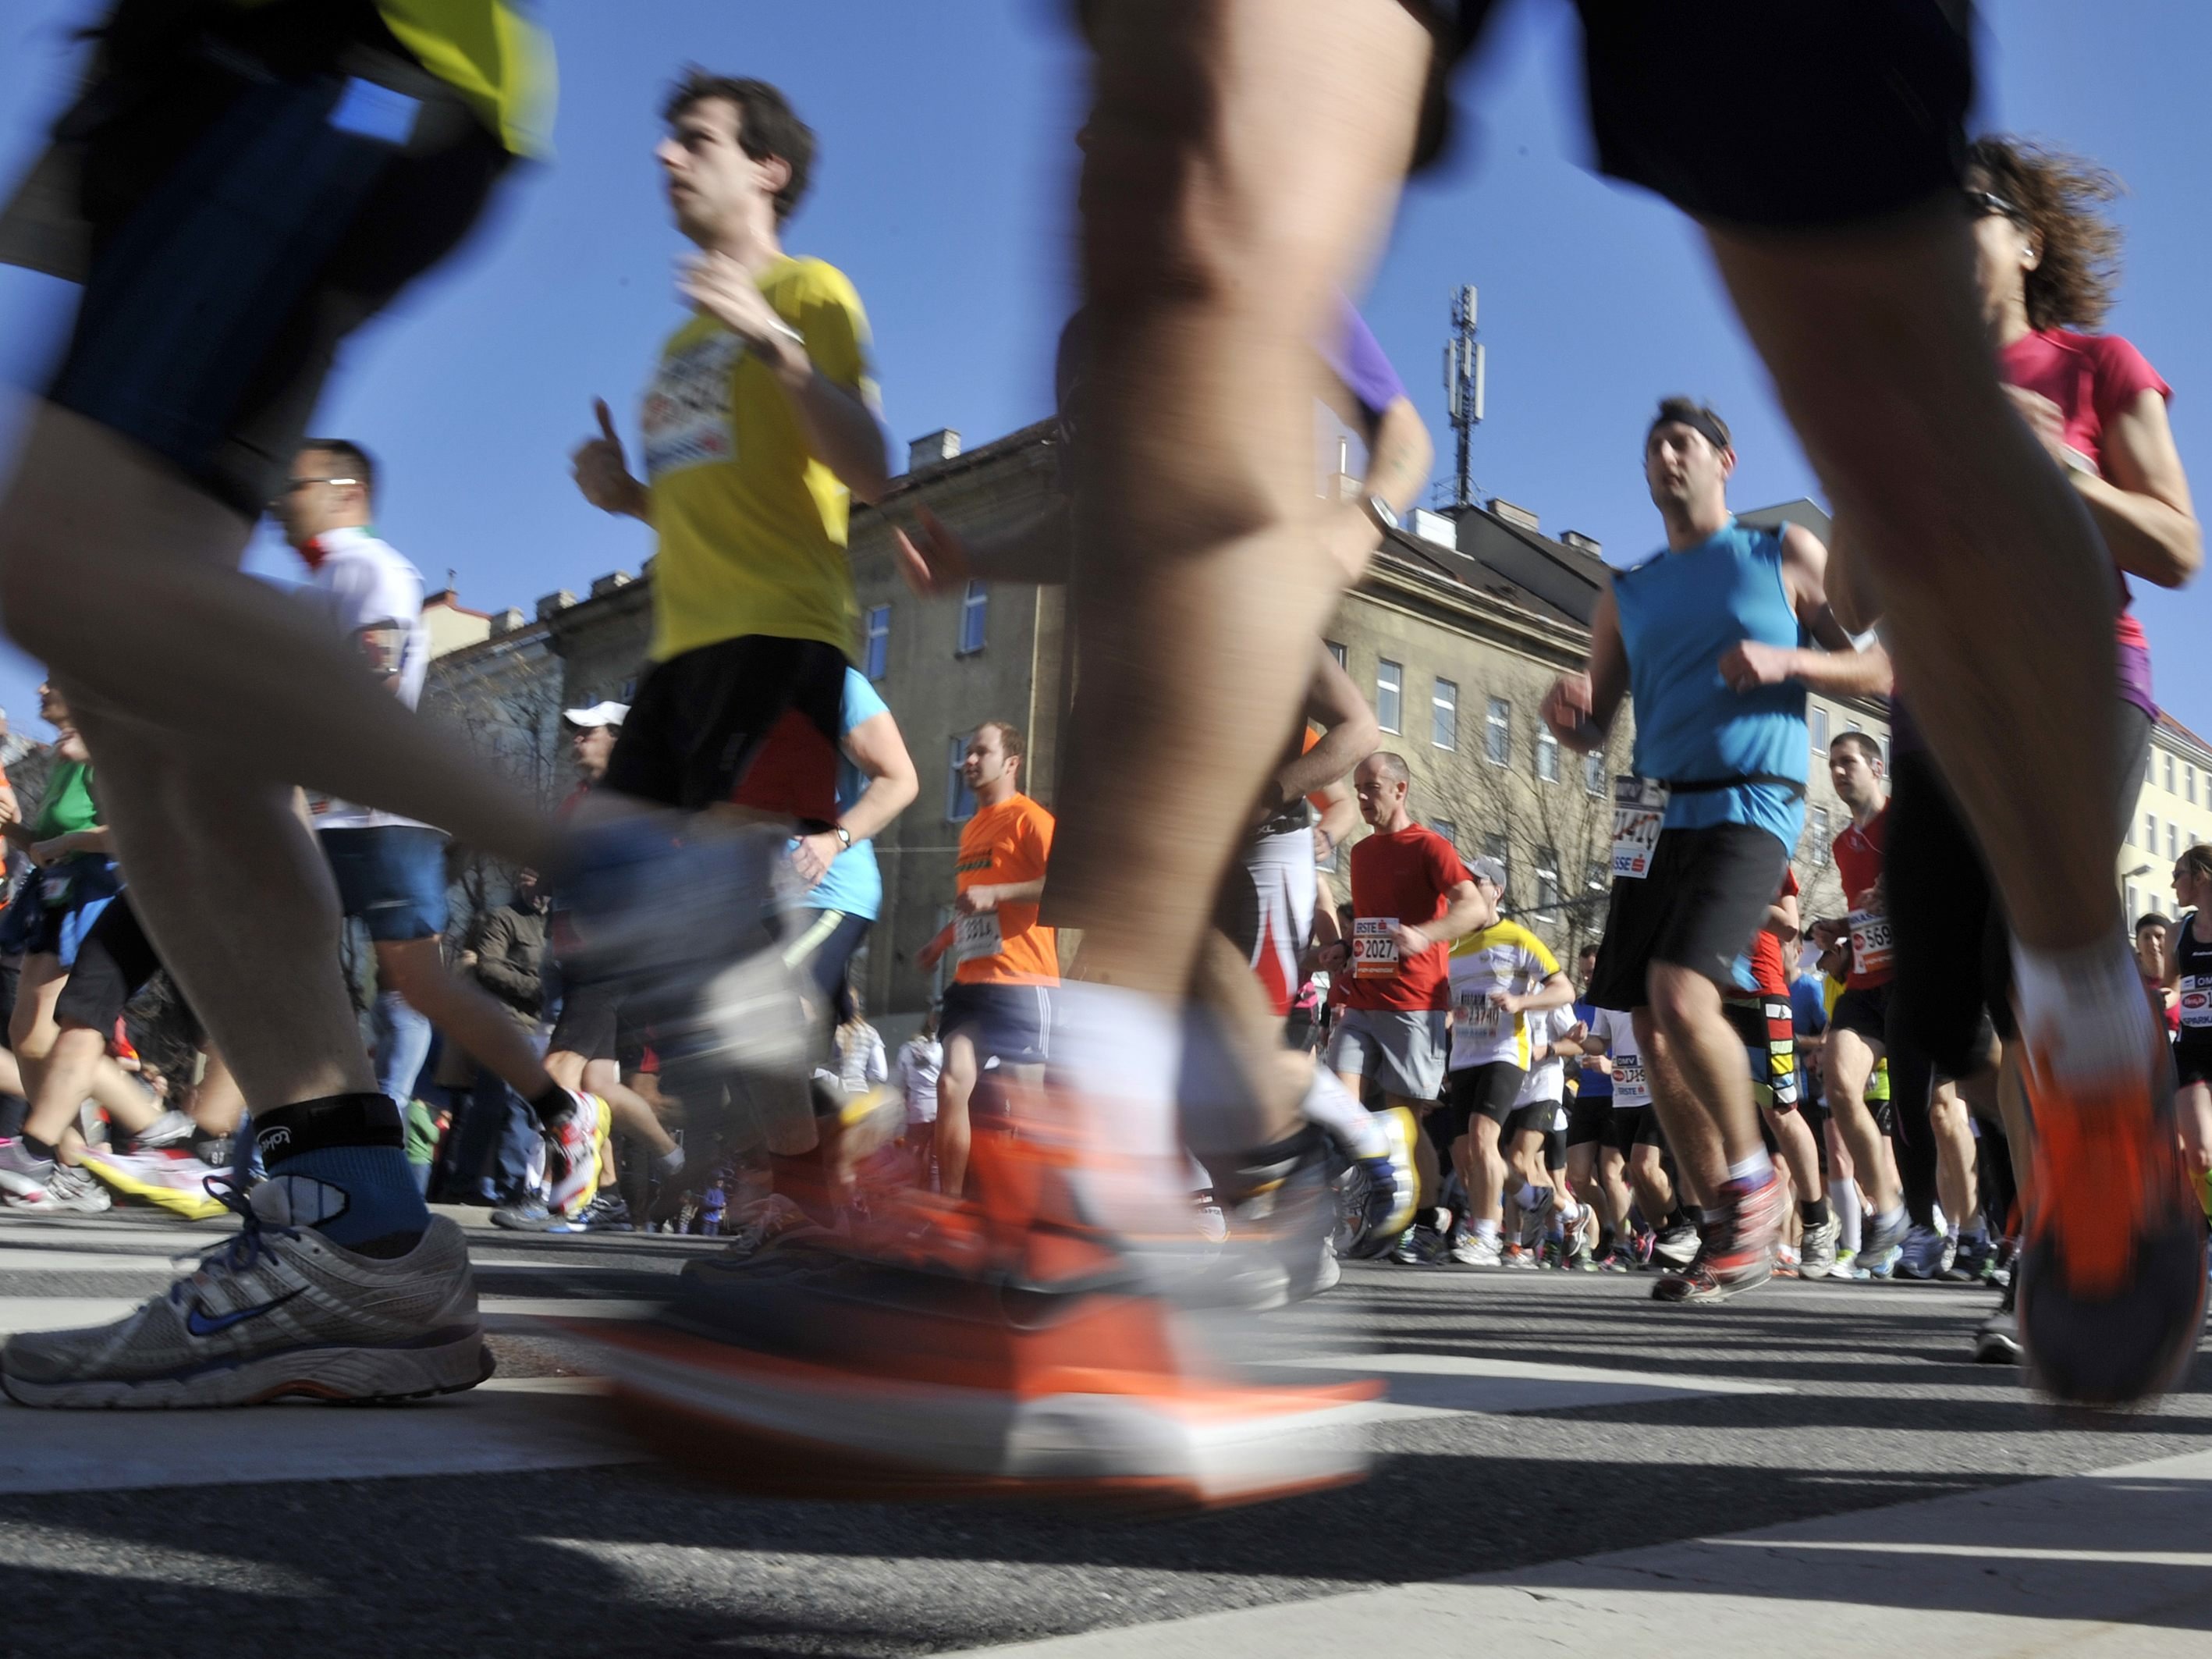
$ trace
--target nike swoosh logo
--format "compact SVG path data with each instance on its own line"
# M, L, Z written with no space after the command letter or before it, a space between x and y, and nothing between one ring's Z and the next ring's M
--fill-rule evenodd
M197 1298L188 1311L186 1323L188 1331L195 1337L209 1337L248 1320L264 1315L304 1292L303 1286L266 1303L220 1315L210 1315Z

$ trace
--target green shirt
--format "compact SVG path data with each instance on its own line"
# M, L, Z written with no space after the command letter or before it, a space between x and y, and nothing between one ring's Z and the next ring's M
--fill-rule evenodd
M39 811L30 827L34 837L41 841L95 826L100 820L92 789L93 769L89 763L57 761L50 775Z

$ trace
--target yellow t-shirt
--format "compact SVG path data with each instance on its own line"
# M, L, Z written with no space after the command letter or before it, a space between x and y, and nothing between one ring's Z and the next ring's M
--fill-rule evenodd
M518 155L543 156L550 149L555 88L554 52L544 31L507 0L377 0L378 9L392 34L430 72L455 88L507 149Z
M693 317L670 337L645 400L643 422L650 517L659 538L653 576L654 621L651 654L656 661L731 639L751 635L823 641L855 655L858 611L847 553L849 492L828 466L811 455L786 390L723 325L703 314ZM842 273L821 260L784 258L762 273L758 286L777 313L802 334L817 371L873 405L865 315L856 293Z

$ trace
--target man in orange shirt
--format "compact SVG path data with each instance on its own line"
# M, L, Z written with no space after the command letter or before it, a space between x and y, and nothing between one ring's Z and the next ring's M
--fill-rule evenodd
M970 1143L969 1103L983 1066L994 1058L1004 1068L1033 1068L1036 1077L1048 1060L1054 988L1060 984L1055 928L1039 923L1039 908L1054 829L1054 816L1016 787L1025 744L1021 730L1002 720L980 726L966 750L963 770L977 808L963 829L956 871L956 921L917 954L920 966L932 969L950 945L958 966L943 1003L940 1028L945 1055L939 1078L936 1152L943 1191L957 1195L964 1181Z

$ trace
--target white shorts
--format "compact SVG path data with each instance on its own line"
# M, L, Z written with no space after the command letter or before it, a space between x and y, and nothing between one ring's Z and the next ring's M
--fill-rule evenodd
M1217 916L1218 926L1243 951L1279 1015L1287 1015L1303 978L1298 963L1312 937L1318 890L1312 830L1304 827L1254 837L1243 846L1224 881Z

